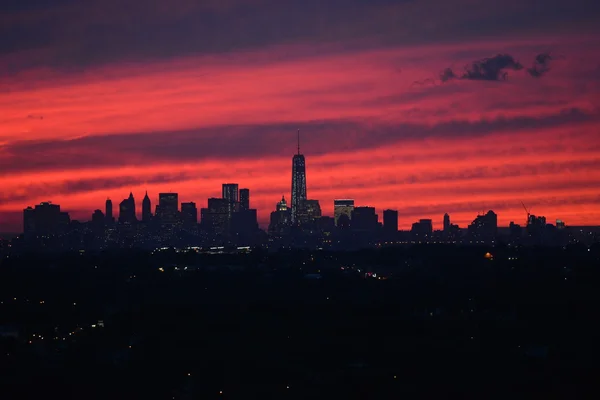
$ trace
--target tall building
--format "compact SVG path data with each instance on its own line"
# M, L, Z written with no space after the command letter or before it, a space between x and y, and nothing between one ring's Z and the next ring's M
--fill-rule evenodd
M352 217L352 211L354 208L354 199L334 199L334 217L335 225L338 226L340 216L345 215L349 221Z
M23 226L24 232L26 235L35 234L36 229L35 228L35 210L31 207L27 207L27 208L23 210Z
M482 215L478 215L468 227L469 236L470 235L472 240L479 242L490 243L495 241L497 234L497 216L494 212L490 210L486 214Z
M234 183L226 183L222 184L222 199L226 199L230 202L235 203L239 202L239 195L238 184Z
M225 233L229 231L230 215L230 204L229 200L221 198L208 198L208 208L201 208L201 224L204 229L210 232L217 233Z
M34 208L28 207L23 211L24 234L51 235L63 233L67 230L70 220L68 213L60 211L60 206L49 202L42 202Z
M198 224L198 211L195 202L188 202L186 203L181 203L181 218L184 226L192 226Z
M363 206L359 207L356 207L352 210L351 215L351 226L353 230L358 231L375 231L378 226L378 215L377 215L374 207Z
M159 193L159 203L156 210L156 216L159 220L161 224L166 225L174 225L179 222L178 201L178 193Z
M142 202L142 221L147 223L148 221L149 223L152 218L151 207L151 202L147 192L146 190L145 196Z
M297 224L298 222L298 214L300 210L302 202L307 199L306 169L305 158L300 152L300 135L298 130L298 141L297 154L293 155L292 166L292 177L291 200L291 215L292 223Z
M383 211L383 229L387 232L392 233L396 233L398 230L398 211L389 209Z
M113 206L112 202L110 198L107 198L105 205L105 216L107 223L111 223L114 222L113 211Z
M301 202L299 208L297 215L297 224L305 224L312 223L322 216L321 208L318 200L307 199Z
M240 210L249 210L250 208L250 190L246 188L244 188L239 190L239 194Z
M135 223L137 220L136 215L135 204L135 200L131 191L128 198L123 200L119 205L119 223Z
M443 232L447 233L450 231L451 227L450 217L449 214L445 213L443 219Z
M291 212L287 205L286 199L282 195L282 199L276 205L276 210L270 213L270 223L268 228L269 232L274 233L285 233L289 228L291 224Z
M91 222L91 227L95 234L98 234L102 232L104 228L106 221L105 215L104 214L101 210L97 209L92 215Z
M228 201L229 207L229 218L232 218L233 213L237 212L239 209L239 193L238 184L234 183L223 183L222 186L222 198Z

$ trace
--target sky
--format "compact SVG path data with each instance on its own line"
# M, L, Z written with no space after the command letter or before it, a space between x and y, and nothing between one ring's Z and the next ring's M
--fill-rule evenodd
M332 215L334 198L354 198L356 205L375 206L381 219L383 209L398 209L401 230L421 218L431 218L438 229L446 212L463 228L482 211L495 210L500 226L527 220L521 201L535 214L565 221L567 225L600 225L600 51L600 3L595 0L506 0L498 3L475 0L177 0L3 0L0 7L0 232L21 231L23 208L51 200L76 219L85 220L110 197L116 205L132 191L140 208L146 190L155 205L159 192L178 191L180 201L192 201L205 208L208 197L220 197L222 183L235 182L251 190L251 207L258 209L259 223L264 227L281 196L290 197L292 157L296 150L296 131L300 128L302 153L306 155L308 198L319 199L324 215Z

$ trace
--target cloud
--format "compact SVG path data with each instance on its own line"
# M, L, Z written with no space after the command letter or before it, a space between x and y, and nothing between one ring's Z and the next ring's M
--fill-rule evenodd
M505 54L498 54L496 56L475 61L465 66L465 71L460 75L456 74L451 68L446 68L440 75L440 81L445 82L455 79L494 81L499 81L506 80L508 76L507 70L515 70L517 71L523 69L522 64L515 60L511 55Z
M440 80L443 82L457 78L459 77L453 72L454 71L450 68L446 68L441 74L440 72Z
M533 77L540 77L546 74L550 69L550 62L558 58L565 58L561 56L554 56L549 53L539 53L535 58L532 67L527 69L527 72Z
M355 151L361 149L377 148L408 141L438 138L448 139L469 137L474 138L502 132L517 134L524 130L547 128L597 121L600 115L576 108L569 108L553 114L536 117L526 115L483 119L478 121L452 120L435 124L403 123L385 123L367 119L301 122L278 124L264 124L217 127L188 130L87 136L69 140L50 140L10 142L3 147L0 159L0 169L6 172L17 172L52 170L161 163L176 160L183 162L194 162L210 159L221 160L271 158L287 154L293 149L295 129L300 129L302 133L302 146L314 155L322 155L336 151Z

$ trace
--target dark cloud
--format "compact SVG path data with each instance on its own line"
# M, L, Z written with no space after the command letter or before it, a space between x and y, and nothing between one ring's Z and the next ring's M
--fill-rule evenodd
M441 73L440 74L440 80L443 82L445 82L449 80L454 79L458 77L453 71L451 68L447 68Z
M600 2L593 0L550 0L540 1L505 0L501 5L491 2L418 0L178 0L175 8L170 0L23 0L4 0L0 4L0 63L4 55L10 60L2 65L9 74L28 68L43 66L80 69L88 66L119 61L167 59L183 55L206 53L220 53L290 43L342 43L344 48L349 48L368 38L369 45L432 43L464 40L471 41L475 37L501 37L510 28L512 34L532 30L530 15L536 15L535 30L556 33L556 25L565 26L565 21L571 21L575 30L597 26L597 19L600 14Z
M546 74L550 69L550 61L560 58L564 58L564 56L555 56L548 53L539 53L535 58L532 67L527 69L527 72L533 77L540 77Z
M567 109L557 114L540 117L525 116L473 122L467 121L450 121L435 125L403 123L392 125L383 125L369 120L355 121L337 121L219 127L188 131L89 136L65 141L27 141L4 144L0 161L0 170L7 172L50 170L63 170L96 167L117 167L127 165L140 165L167 162L190 162L213 159L226 160L255 159L286 156L294 151L296 128L302 131L302 147L308 154L321 155L333 152L354 151L379 147L412 139L478 137L501 131L515 133L528 129L537 129L598 120L600 116L578 109Z
M31 119L42 120L44 119L43 115L29 114L27 117L27 119Z
M496 56L475 61L466 66L464 72L460 75L456 74L451 68L446 68L440 75L440 79L443 83L453 79L497 81L506 80L508 76L507 70L520 70L524 67L510 55L506 54L498 54Z
M503 81L508 79L508 70L518 71L524 69L523 65L512 56L507 54L499 54L493 57L482 59L471 63L464 67L464 72L460 75L454 72L453 68L446 68L438 75L441 83L456 79L471 80L498 81ZM560 58L564 58L564 56L554 56L549 53L539 53L534 59L532 67L526 69L529 76L536 77L540 77L546 74L550 69L550 61Z

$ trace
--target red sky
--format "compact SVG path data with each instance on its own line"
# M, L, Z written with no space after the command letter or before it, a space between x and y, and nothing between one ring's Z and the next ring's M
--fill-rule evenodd
M243 46L227 46L226 37L213 40L219 51L207 49L205 44L175 42L173 52L148 50L131 41L105 43L97 52L78 50L79 40L66 41L60 29L49 44L16 42L14 47L0 49L0 108L0 231L21 230L22 208L51 199L77 219L87 220L108 196L117 204L132 191L140 205L146 189L154 203L160 191L178 191L181 201L194 201L202 208L210 197L218 197L222 182L236 182L251 189L251 206L257 208L263 226L282 194L289 198L296 128L302 131L302 150L307 160L308 197L320 200L324 214L332 215L334 198L354 198L358 204L399 210L401 229L421 218L432 218L438 228L446 211L455 223L465 226L481 211L492 209L499 214L499 224L525 221L521 200L537 215L565 220L568 225L600 225L600 54L600 34L563 23L562 31L542 25L532 30L515 24L513 35L489 29L487 37L468 35L449 24L449 38L438 32L444 19L439 15L435 36L416 24L393 31L395 40L382 40L381 32L367 34L374 27L358 25L355 30L318 31L311 35L271 40L271 36ZM466 64L498 54L509 54L525 66L519 70L506 69L508 80L438 79L440 71L450 66L459 76ZM550 70L537 79L526 72L538 53L551 53ZM239 19L238 2L231 2L223 9L207 2L215 15ZM27 26L37 14L27 14L11 10L13 27ZM370 11L382 18L388 4L381 0ZM37 18L47 17L57 10L42 8ZM476 14L497 22L484 7ZM144 23L154 23L159 14L149 13ZM423 34L422 40L405 39L412 32ZM128 45L136 51L129 57L123 56ZM166 14L165 18L182 18L178 13ZM68 10L78 10L70 2L64 1ZM423 16L419 7L413 6L414 15ZM73 32L79 32L79 25L73 22ZM514 5L511 12L525 12Z

